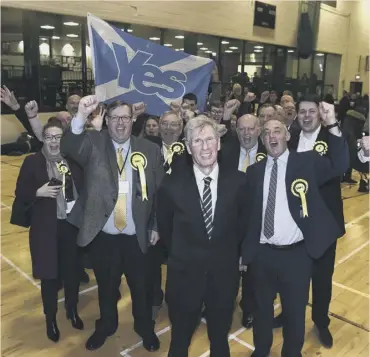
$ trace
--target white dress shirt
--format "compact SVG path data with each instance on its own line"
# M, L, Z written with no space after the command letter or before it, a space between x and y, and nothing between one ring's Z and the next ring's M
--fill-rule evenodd
M362 148L359 152L358 150L358 155L357 153L359 160L363 163L365 163L370 161L370 156L366 156L365 153L363 149Z
M112 140L116 154L118 149L118 148L122 147L123 149L121 154L125 163L125 175L126 179L125 180L129 182L129 193L126 194L126 220L127 224L125 228L122 232L115 227L114 220L114 209L112 212L104 226L102 231L108 234L114 235L121 234L132 235L136 234L136 229L135 224L133 219L132 206L132 168L130 162L130 156L131 150L130 139L123 144L119 144ZM82 133L84 129L85 121L77 116L72 119L71 126L72 133L78 135ZM119 170L117 170L118 180L120 180L120 175ZM127 160L125 161L127 154Z
M288 204L286 185L286 171L289 154L288 148L277 160L278 169L275 206L274 223L274 235L269 239L266 238L264 234L264 227L265 213L267 204L271 174L274 162L272 157L268 156L266 166L263 190L263 208L262 227L260 239L260 243L264 244L283 245L290 245L303 240L303 235L292 216Z
M313 150L314 145L317 139L319 133L321 129L321 124L315 131L311 133L307 133L302 130L301 129L299 141L297 152L304 152Z
M247 150L241 146L240 149L239 163L238 170L243 172L244 161L245 161L247 153ZM254 147L249 150L249 166L255 163L256 161L256 156L258 148L258 140Z
M217 163L216 165L212 171L209 175L206 175L202 172L200 170L197 166L193 165L195 177L199 192L201 200L203 199L203 192L205 184L204 182L204 178L208 177L212 178L210 185L212 200L212 221L214 217L214 216L217 198L218 177L219 173L219 166Z
M163 141L162 144L162 150L164 161L165 161L167 160L168 152L167 148L164 143Z

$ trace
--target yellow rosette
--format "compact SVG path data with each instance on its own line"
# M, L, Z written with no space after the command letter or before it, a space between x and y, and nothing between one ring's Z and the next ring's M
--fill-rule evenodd
M62 188L63 195L65 198L65 176L66 174L70 174L69 168L68 167L65 163L61 162L59 163L57 163L57 169L58 171L62 176L63 187Z
M322 141L316 141L313 147L313 150L317 152L322 156L327 153L328 149L328 144L326 142Z
M140 181L142 193L142 201L147 200L148 200L147 193L147 189L145 173L144 169L146 168L147 164L147 160L145 156L145 155L140 152L133 152L130 157L130 163L133 169L138 170L139 172Z
M302 179L297 179L292 183L291 187L291 191L296 197L300 197L302 206L303 216L304 217L308 217L308 211L306 198L306 194L308 190L308 183L306 180Z
M256 156L256 162L262 161L266 156L266 154L262 153L257 153Z
M168 163L169 167L169 168L166 172L167 174L171 174L172 170L170 166L171 166L174 154L178 154L179 155L183 153L185 148L183 143L179 142L175 142L170 146L166 162Z

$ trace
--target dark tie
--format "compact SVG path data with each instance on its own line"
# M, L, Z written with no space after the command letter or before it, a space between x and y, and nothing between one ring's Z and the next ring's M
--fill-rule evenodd
M267 239L270 239L274 234L274 218L276 198L277 181L277 177L278 169L277 159L274 159L274 163L272 169L270 180L268 197L267 204L265 212L264 229L264 234Z
M202 206L203 216L207 233L208 239L211 239L212 230L213 226L212 211L212 197L210 185L212 178L208 177L204 177L204 188L203 193Z

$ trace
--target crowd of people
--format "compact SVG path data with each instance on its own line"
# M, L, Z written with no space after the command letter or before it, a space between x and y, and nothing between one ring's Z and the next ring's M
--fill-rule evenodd
M13 109L27 130L27 138L22 142L2 145L2 154L32 154L25 158L17 181L11 223L30 228L30 250L34 277L41 280L41 292L48 338L56 342L61 338L56 319L58 289L64 285L66 315L75 329L85 328L78 312L78 293L81 271L79 248L87 255L97 281L100 315L86 344L87 350L98 350L119 326L118 302L122 274L126 277L132 300L133 329L142 339L144 348L151 352L160 349L160 342L154 331L158 311L166 301L171 327L170 357L186 357L194 333L202 317L206 318L211 357L230 357L228 338L240 284L242 293L240 304L243 313L242 324L248 329L252 328L255 348L252 357L268 357L272 345L274 328L283 328L282 357L300 357L305 335L305 312L312 280L312 319L317 329L320 342L329 349L333 344L328 317L337 240L345 234L341 182L350 167L360 171L366 186L369 160L368 111L359 114L359 104L350 105L343 118L336 114L334 105L307 94L296 103L291 93L264 92L259 99L236 83L231 93L219 98L211 92L206 112L197 107L197 98L192 92L170 105L170 110L157 117L145 114L145 103L130 104L119 101L106 105L98 102L96 96L70 96L66 112L60 112L43 126L39 120L37 102L28 102L22 110L13 94L8 88L1 89L1 100ZM274 319L274 303L279 295L283 312ZM162 283L162 266L167 265L165 290ZM349 117L360 122L354 130Z

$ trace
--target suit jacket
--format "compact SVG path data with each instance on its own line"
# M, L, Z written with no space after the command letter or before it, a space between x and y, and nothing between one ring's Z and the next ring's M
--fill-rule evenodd
M349 164L348 150L345 138L329 135L329 145L333 150L333 154L330 158L321 156L313 151L298 153L292 150L289 154L285 178L288 203L291 215L303 234L304 240L308 254L313 258L320 258L326 250L337 238L341 236L342 232L329 209L325 203L320 191L320 187L346 170ZM251 263L258 250L262 226L263 204L263 190L265 170L267 158L251 166L247 171L248 191L248 202L252 207L246 237L243 243L243 264ZM301 213L301 199L291 192L292 183L297 179L307 180L308 186L306 197L308 212L308 217L304 217Z
M64 155L73 159L83 168L85 181L83 190L68 219L70 223L79 228L78 245L87 246L102 229L115 207L118 196L118 168L115 149L111 138L107 130L100 131L88 130L79 135L74 135L70 129L65 132L61 142L61 151ZM159 148L148 140L131 136L131 152L142 152L148 160L145 170L148 200L143 201L138 170L133 170L132 185L132 209L138 242L142 251L146 253L149 243L149 231L156 230L156 223L154 205L156 191L163 177L163 169L161 162Z
M344 173L343 171L341 174L334 178L330 180L320 187L320 192L325 203L333 215L341 231L341 236L345 235L345 225L344 220L343 205L341 193L341 178ZM333 135L329 133L329 130L322 126L315 143L321 142L319 141L326 143L327 147L327 151L322 153L323 156L333 158L335 148L329 145L329 138L333 136ZM290 150L297 150L299 142L300 134L301 130L297 130L291 137L288 146ZM316 143L314 147L315 150Z
M183 176L166 175L159 189L158 198L157 214L159 234L169 252L168 267L168 295L177 294L184 295L183 298L190 299L204 291L206 287L206 279L209 274L217 277L217 283L224 285L224 297L235 298L237 291L239 276L238 272L240 252L240 245L245 232L246 220L248 207L246 192L246 178L245 174L235 171L226 170L220 167L218 180L217 199L213 221L214 225L211 240L207 236L200 201L201 200L194 173L193 168L185 171Z
M42 186L49 181L45 157L40 151L25 158L18 176L15 193L15 199L12 212L11 223L16 224L25 220L24 215L26 215L30 225L29 238L33 275L37 279L56 279L58 270L57 267L58 262L57 247L57 209L56 200L51 198L36 198L36 191ZM83 181L83 174L81 169L74 162L67 160L77 192L81 192Z
M223 147L221 147L221 153L220 164L230 169L234 169L238 170L239 166L240 150L240 143L237 137L234 140L230 141ZM255 161L263 159L266 155L266 149L260 139L258 139L258 145L256 157L258 159Z

